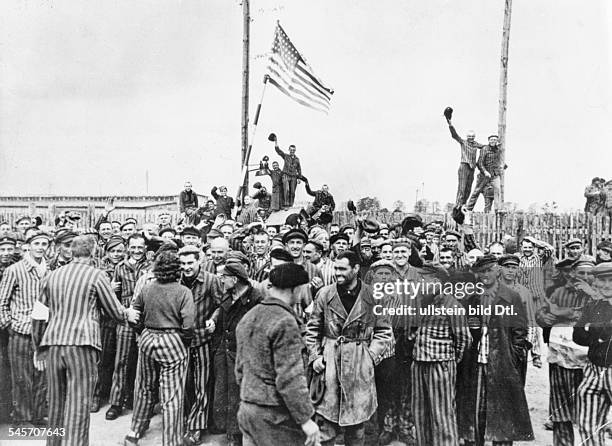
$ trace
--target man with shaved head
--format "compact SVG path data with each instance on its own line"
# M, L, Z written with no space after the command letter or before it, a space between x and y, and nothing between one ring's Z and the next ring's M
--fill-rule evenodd
M229 250L229 243L227 239L220 237L214 239L210 242L211 260L206 262L204 265L204 270L210 273L217 274L218 270L224 263L226 259L227 254Z
M469 130L466 135L466 139L462 139L458 134L451 122L451 118L447 118L451 137L458 142L461 148L461 159L458 171L458 186L456 200L456 206L459 207L465 204L469 198L472 186L477 159L477 150L483 147L483 145L475 141L475 131Z

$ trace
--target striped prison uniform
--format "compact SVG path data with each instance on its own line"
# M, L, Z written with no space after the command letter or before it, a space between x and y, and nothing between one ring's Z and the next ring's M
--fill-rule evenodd
M133 400L133 388L135 367L137 359L136 333L134 329L127 324L117 325L116 334L116 351L112 384L109 399L110 404L121 407L125 402ZM135 264L131 264L128 258L118 264L115 269L113 281L120 282L121 290L121 302L125 307L129 307L133 296L135 286L137 281L150 266L149 262L144 259Z
M142 432L148 424L155 400L155 394L159 392L162 408L162 444L166 446L181 445L183 438L184 389L188 360L187 351L177 331L145 328L139 340L139 354L137 368L135 399L131 428L136 433Z
M98 362L98 378L94 392L94 398L98 400L109 397L112 380L116 351L116 340L117 324L115 320L107 314L102 307L100 314L101 342L101 350ZM109 280L113 280L115 266L108 257L103 257L98 263L98 268L102 270L107 276ZM104 253L104 248L102 245L102 253Z
M449 130L451 134L451 137L459 143L461 148L461 160L458 171L458 185L456 201L456 206L460 206L465 204L470 195L476 163L477 150L484 146L476 141L470 142L461 138L454 127L449 124Z
M549 366L550 392L549 409L553 426L553 446L574 446L574 439L573 422L576 418L576 397L578 388L583 378L583 370L566 368L552 362Z
M520 263L519 264L520 271L519 282L527 288L532 294L535 306L535 308L539 308L544 300L545 295L544 286L544 281L543 266L550 255L547 250L544 256L539 256L536 252L529 257L519 254Z
M89 443L90 406L98 376L97 361L102 346L100 321L100 307L117 322L124 322L126 311L117 300L105 273L77 259L53 272L45 279L41 288L40 302L49 308L49 320L39 345L39 350L48 349L47 375L49 382L49 426L53 428L65 428L65 438L49 436L46 444L67 444L80 445Z
M418 318L418 326L413 353L412 378L412 403L418 445L458 445L455 392L456 386L456 363L461 360L466 349L471 343L471 336L465 315L448 316L440 315L426 315ZM419 303L419 307L424 309L431 305L436 308L454 309L462 307L453 296L444 295L433 298L425 298Z
M581 317L574 327L573 336L573 341L580 345L588 346L588 361L584 371L584 377L578 388L577 395L578 427L583 446L605 446L605 428L607 415L612 405L612 356L610 352L612 348L612 306L609 298L589 302L584 308Z
M208 428L208 422L210 395L212 391L212 368L211 345L212 333L206 333L206 321L212 318L214 312L218 306L223 292L221 283L218 277L201 269L190 285L183 276L181 283L190 288L194 298L195 310L194 336L189 351L189 365L188 378L189 384L193 384L194 398L190 407L187 423L189 430L203 430Z
M47 272L41 275L40 272L46 270L46 264L44 260L39 265L27 254L24 259L6 268L0 286L0 329L11 329L8 344L8 352L11 371L13 415L14 422L38 420L47 415L46 386L46 377L44 372L37 371L33 365L34 350L32 340L32 323L31 316L34 303L40 291L40 283Z
M131 429L139 436L149 422L156 396L159 392L162 408L163 444L167 446L181 445L183 440L184 387L188 364L187 343L192 340L195 309L191 290L175 282L161 283L155 280L146 284L133 303L133 308L141 312L144 329L139 339L139 352L134 403L134 410Z
M578 388L583 378L583 369L585 365L585 359L579 353L565 345L559 345L551 339L549 343L549 377L550 385L549 408L553 425L553 445L557 446L574 445L573 423L576 419L576 397ZM590 299L589 295L575 289L570 283L554 290L549 300L538 310L536 318L541 325L546 326L543 316L550 315L550 304L554 304L563 309L574 310L581 309ZM556 317L555 325L570 327L576 322L577 317L571 318L565 318Z

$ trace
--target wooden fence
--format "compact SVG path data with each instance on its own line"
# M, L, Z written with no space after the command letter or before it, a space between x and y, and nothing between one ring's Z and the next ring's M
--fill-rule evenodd
M522 237L531 236L551 244L559 257L564 257L564 251L563 244L571 238L579 238L585 242L587 253L594 255L598 243L605 239L610 240L612 234L610 217L581 213L547 214L537 214L520 212L498 217L494 214L474 213L472 224L477 243L484 248L493 242L502 240L504 236ZM397 212L393 213L361 213L360 215L374 218L378 221L393 225L401 222L407 214ZM456 229L457 225L449 214L422 214L423 221L427 223L433 221L442 221L445 229ZM341 224L354 223L354 216L348 212L337 212L333 221Z

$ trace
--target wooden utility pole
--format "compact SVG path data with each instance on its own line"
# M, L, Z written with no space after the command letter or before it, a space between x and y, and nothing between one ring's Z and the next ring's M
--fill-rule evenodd
M503 27L502 44L500 66L500 83L499 100L498 123L498 133L501 144L501 157L502 165L505 165L506 133L507 92L508 80L508 61L509 45L511 18L512 0L505 0L505 7ZM501 201L503 205L505 200L504 196L505 188L505 173L502 169L501 180Z
M247 162L248 140L249 110L249 69L250 25L250 11L249 0L242 0L243 14L243 62L242 85L242 94L241 147L241 169L244 169ZM248 168L244 180L242 192L240 199L242 200L245 194L248 194Z

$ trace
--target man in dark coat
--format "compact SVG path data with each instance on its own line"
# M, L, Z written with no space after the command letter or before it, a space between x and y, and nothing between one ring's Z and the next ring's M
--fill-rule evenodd
M466 445L483 446L485 441L492 441L494 445L511 445L513 441L528 441L534 439L521 373L530 345L527 339L527 317L519 294L499 281L497 259L492 255L485 255L477 260L473 267L479 281L474 289L484 291L469 297L466 303L469 309L492 309L492 315L468 316L473 342L472 347L466 351L457 379L457 407L459 436L464 439ZM504 310L504 314L499 314L500 310Z
M179 199L179 211L187 221L187 224L193 224L196 211L198 207L198 197L196 192L192 190L192 184L188 180L185 184L185 189L180 192Z
M235 374L240 390L241 401L238 416L238 421L246 443L265 446L280 445L315 445L319 440L319 428L311 418L315 414L305 377L304 362L305 346L292 306L299 302L298 287L309 282L308 274L301 265L286 263L270 272L270 287L266 299L243 317L236 330L237 348Z
M212 317L216 327L213 337L214 361L214 373L215 379L213 403L213 419L215 427L220 431L225 431L228 438L228 445L233 446L241 444L241 436L237 420L237 414L240 397L240 391L234 375L236 352L236 327L246 313L263 299L262 293L251 285L245 268L237 262L229 262L217 270L217 272L222 282L224 295L217 310Z

